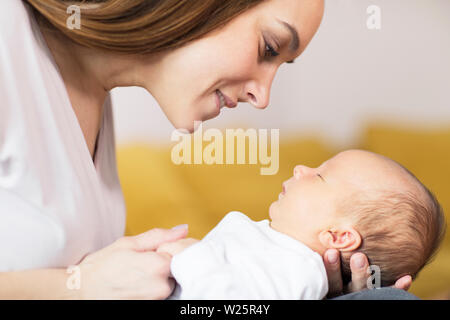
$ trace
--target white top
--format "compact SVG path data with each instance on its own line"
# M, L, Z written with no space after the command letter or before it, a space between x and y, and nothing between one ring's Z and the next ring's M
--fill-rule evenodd
M76 116L73 110L62 78L37 24L30 8L20 0L1 0L0 17L0 271L7 271L39 268L62 267L77 263L87 254L103 248L124 234L125 224L125 205L117 173L113 119L110 96L106 100L94 164Z
M322 299L328 291L328 284L325 266L320 255L299 241L271 228L268 219L257 222L253 221L241 212L233 211L225 216L217 226L213 229L199 242L187 248L173 257L171 265L171 272L177 283L175 290L170 299L181 299L185 300L196 299L244 300L277 299L291 300Z

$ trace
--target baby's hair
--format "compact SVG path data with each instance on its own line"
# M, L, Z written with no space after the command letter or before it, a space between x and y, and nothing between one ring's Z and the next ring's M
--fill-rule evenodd
M360 191L348 198L347 202L341 204L340 211L345 215L349 214L353 217L354 226L360 234L362 239L361 246L355 251L343 253L341 259L343 279L346 284L351 279L350 262L351 255L356 252L362 252L368 257L370 265L377 265L381 272L381 286L392 286L401 276L410 275L413 280L418 276L420 270L433 260L444 237L446 229L445 216L441 206L433 193L408 171L420 184L427 199L426 203L421 202L415 193L407 192L394 192L390 190L381 190L373 193L369 196Z

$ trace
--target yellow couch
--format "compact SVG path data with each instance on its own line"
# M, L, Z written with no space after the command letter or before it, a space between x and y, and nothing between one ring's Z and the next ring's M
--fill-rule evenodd
M296 164L316 166L340 151L315 138L300 138L296 139L280 141L280 166L277 175L260 175L260 165L176 165L172 163L170 154L172 146L158 147L141 144L122 146L118 147L118 169L127 207L127 235L134 235L155 227L169 228L179 224L188 223L191 237L201 238L220 221L224 214L232 210L238 210L244 212L256 221L268 218L268 209L271 203L276 200L281 189L281 183L292 175L292 170ZM350 148L361 148L383 154L401 163L409 169L436 194L448 215L450 211L450 129L433 131L403 128L393 126L371 125L364 133L359 144ZM435 261L423 270L410 291L421 298L432 298L450 288L450 237L448 233L444 244Z

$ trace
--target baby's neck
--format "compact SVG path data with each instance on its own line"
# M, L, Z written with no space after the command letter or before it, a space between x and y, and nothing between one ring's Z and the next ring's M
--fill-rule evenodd
M274 230L280 233L284 234L308 247L322 256L327 249L318 240L316 241L312 241L312 239L305 239L300 236L301 235L291 234L283 230L275 225L272 224L272 221L269 220L269 226Z

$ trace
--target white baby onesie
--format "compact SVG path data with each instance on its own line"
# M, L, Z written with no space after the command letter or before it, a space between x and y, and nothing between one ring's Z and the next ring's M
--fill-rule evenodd
M267 219L257 222L253 221L241 212L233 211L225 216L216 227L209 232L201 241L189 247L173 257L171 265L171 272L177 283L175 290L170 299L215 299L219 300L236 299L283 299L290 300L313 299L322 299L328 291L328 283L325 268L321 256L299 241L271 228Z

